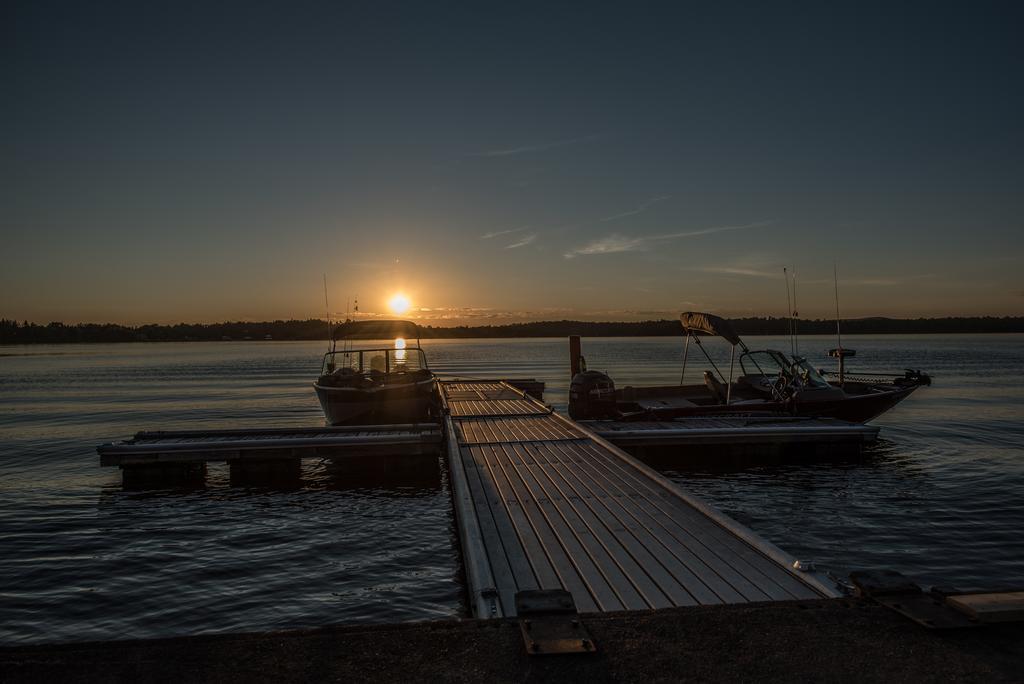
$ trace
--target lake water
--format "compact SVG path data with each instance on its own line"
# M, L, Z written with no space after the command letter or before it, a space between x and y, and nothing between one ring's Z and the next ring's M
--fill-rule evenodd
M465 615L463 590L452 508L442 459L411 469L359 472L312 459L303 463L301 484L288 490L232 487L225 466L211 464L204 489L122 492L118 469L99 467L95 446L146 429L323 424L310 384L318 370L324 343L228 342L64 346L0 347L0 640L6 643L144 637L305 627L342 622L389 622ZM861 460L717 468L671 465L665 474L793 554L841 577L862 567L898 569L925 585L946 583L970 590L1024 582L1024 335L850 336L845 343L859 352L851 365L860 372L922 368L936 380L877 421L883 437ZM471 377L535 377L549 384L545 399L563 411L568 394L567 347L564 339L426 341L431 367L443 374ZM619 385L678 383L682 340L675 338L583 339L589 367L608 371ZM822 366L832 338L802 338L800 352ZM788 339L750 338L749 346L788 349ZM691 362L695 381L705 365Z

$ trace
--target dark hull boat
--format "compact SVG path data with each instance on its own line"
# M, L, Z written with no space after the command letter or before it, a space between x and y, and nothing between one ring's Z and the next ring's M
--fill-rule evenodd
M334 333L334 348L325 355L322 371L314 386L328 425L369 425L414 423L432 420L437 416L436 378L428 368L425 355L419 345L418 328L412 323L404 321L368 321L343 323ZM391 346L383 347L349 348L348 343L353 337L395 340ZM336 345L337 340L347 341L339 352ZM407 337L416 339L415 346L405 341Z
M331 425L361 425L400 424L422 422L429 419L436 394L434 377L426 377L420 380L404 381L395 384L359 387L331 386L331 380L318 381L314 386L327 422Z
M686 336L686 350L692 338L704 354L711 368L704 372L704 384L616 388L612 379L603 373L582 370L574 375L570 389L569 412L574 419L665 420L680 417L739 414L778 414L834 418L855 423L865 423L887 411L931 380L919 371L909 370L902 376L849 379L840 374L840 380L828 381L802 357L786 355L776 350L750 351L726 320L708 314L689 312L680 317ZM696 332L721 336L733 346L728 377L721 371L704 349ZM841 360L853 352L840 349L837 355ZM683 372L684 376L687 356L684 351ZM574 370L581 364L574 358Z
M880 382L876 383L847 383L841 388L836 385L831 386L842 391L843 396L832 392L807 393L803 396L780 400L771 398L745 397L739 392L727 403L704 385L692 385L642 388L627 387L615 390L608 397L612 400L602 406L593 406L593 402L580 399L586 391L576 392L577 397L569 396L573 414L580 414L584 404L591 403L583 412L594 418L595 409L603 417L621 420L643 420L706 415L774 413L814 417L829 417L856 423L867 422L887 411L915 391L921 385L915 384L901 387Z

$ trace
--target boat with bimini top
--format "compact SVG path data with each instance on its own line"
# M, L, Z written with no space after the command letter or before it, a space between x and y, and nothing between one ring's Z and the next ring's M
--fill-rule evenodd
M750 350L727 320L707 313L685 312L679 317L686 336L680 385L616 388L611 378L604 373L583 370L572 377L568 411L574 419L669 420L679 417L744 413L771 413L835 418L856 423L867 422L893 407L923 385L931 385L931 378L918 370L908 369L901 375L850 378L845 374L844 359L854 354L852 350L840 348L829 353L840 360L840 371L836 379L830 380L803 357L771 349ZM691 339L701 351L711 367L703 372L704 384L683 385ZM732 346L727 376L704 349L701 335L717 335ZM582 365L574 359L574 368Z

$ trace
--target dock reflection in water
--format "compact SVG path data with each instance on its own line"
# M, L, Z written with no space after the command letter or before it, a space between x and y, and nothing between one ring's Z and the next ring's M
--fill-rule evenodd
M406 497L418 497L442 492L443 484L441 456L437 455L404 455L362 456L340 459L325 459L321 462L319 475L326 488L335 491L348 491L371 490L383 496Z

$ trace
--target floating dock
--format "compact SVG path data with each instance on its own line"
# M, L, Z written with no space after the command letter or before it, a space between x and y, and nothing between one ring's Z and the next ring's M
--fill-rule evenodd
M587 428L569 420L509 384L500 381L440 382L453 494L473 613L479 618L516 615L516 593L533 590L568 590L579 612L635 610L680 606L840 597L833 582L683 490Z
M313 457L388 454L416 454L436 452L443 439L440 425L435 422L403 425L211 430L138 432L132 439L105 444L97 448L103 466L132 466L219 461L225 462L294 459Z
M618 446L675 446L708 445L722 446L753 445L793 446L812 444L817 445L862 445L876 442L879 427L848 422L830 418L801 417L797 416L767 417L760 416L742 417L724 416L720 417L694 417L680 418L670 421L579 421L585 427L604 439Z
M139 432L131 439L102 445L97 448L102 466L120 466L122 473L122 484L126 489L151 488L180 485L194 485L202 483L208 462L224 462L229 465L232 482L239 484L263 484L298 479L303 458L351 458L363 456L415 456L440 453L443 440L442 426L436 422L405 425L204 430Z

